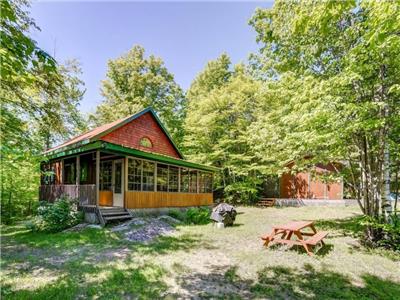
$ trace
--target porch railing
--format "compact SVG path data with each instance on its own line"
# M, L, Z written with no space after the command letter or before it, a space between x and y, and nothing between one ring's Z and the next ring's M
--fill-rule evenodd
M71 198L79 200L79 205L96 205L96 184L88 184L86 185L41 185L39 191L39 199L44 201L53 202L58 198L63 195L67 195Z

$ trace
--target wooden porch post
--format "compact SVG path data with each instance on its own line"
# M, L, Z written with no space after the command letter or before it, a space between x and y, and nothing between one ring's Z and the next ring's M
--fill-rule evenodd
M199 179L200 173L197 169L197 177L196 175L197 180L196 185L196 189L197 191L195 192L200 193L199 186L199 181L200 177Z
M64 175L64 159L61 159L61 165L60 163L61 168L60 173L60 184L63 185L65 180Z
M80 185L80 155L77 155L76 158L76 184L77 186Z
M179 166L178 171L178 193L182 192L181 191L181 169Z
M77 155L76 158L76 185L75 187L76 191L76 195L80 203L80 155Z
M100 152L98 149L96 152L96 206L99 206L99 197L100 173Z
M127 200L128 182L128 158L129 157L125 156L124 163L124 208L127 208Z
M153 191L156 192L157 192L157 163L154 163L155 167L154 172L154 187Z

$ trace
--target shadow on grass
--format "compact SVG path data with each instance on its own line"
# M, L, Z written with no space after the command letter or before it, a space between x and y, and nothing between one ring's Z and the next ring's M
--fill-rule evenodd
M88 277L84 273L68 274L51 283L34 290L26 289L13 290L10 285L3 285L1 292L3 299L102 299L155 299L160 298L167 288L167 286L163 280L165 274L165 270L157 266L149 264L136 268L130 268L122 270L115 268L108 267L105 276L101 276L100 279L94 276Z
M292 251L293 251L300 254L308 255L304 247L300 245L295 245L291 246L279 244L278 243L274 243L267 248L266 249L280 250L285 251L285 250ZM312 249L313 254L318 257L323 257L330 253L334 249L334 245L327 243L326 244L326 240L323 241L325 241L325 245L321 245L313 246Z
M265 268L258 273L258 282L253 285L251 289L255 296L276 299L373 299L400 299L400 286L396 283L389 280L385 280L375 276L367 274L362 275L364 286L357 286L352 283L349 278L339 273L333 272L327 270L317 271L310 265L305 265L302 270L283 267L279 267Z
M354 237L358 237L363 233L364 227L364 226L360 224L360 222L362 218L362 216L357 216L348 218L343 219L323 220L318 220L314 223L318 229L331 230L339 231L340 232L342 236L347 236L349 235Z
M55 233L41 232L36 232L25 229L23 225L18 225L7 229L7 233L2 233L2 240L4 244L14 244L16 243L38 248L56 248L65 249L82 245L102 245L106 239L108 244L119 243L120 239L116 234L108 230L88 228L78 232L59 232Z
M361 278L363 282L363 286L353 284L350 279L342 274L326 270L316 271L311 265L307 264L302 268L298 269L283 267L269 267L259 271L257 280L242 279L238 274L238 266L219 266L211 267L209 272L204 273L194 272L186 272L178 275L178 282L185 295L191 295L187 298L228 299L338 299L380 299L385 300L400 299L400 286L394 282L387 280L368 274L364 274ZM172 295L177 298L183 295Z
M134 247L137 250L145 254L164 254L168 253L172 251L187 250L199 248L214 249L212 245L203 239L201 235L191 234L185 234L180 236L161 236L149 243L136 243Z

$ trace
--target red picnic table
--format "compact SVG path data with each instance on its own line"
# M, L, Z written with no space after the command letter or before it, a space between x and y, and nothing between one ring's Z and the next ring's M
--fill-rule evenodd
M314 225L314 221L296 221L290 223L274 226L272 232L268 235L261 238L264 240L264 245L267 246L272 242L277 243L286 244L290 246L299 245L304 247L308 255L313 255L312 246L316 246L319 242L324 245L323 239L327 236L328 232L323 231L317 232ZM302 231L302 229L310 228L312 232L306 232ZM294 240L291 239L294 234ZM305 236L310 238L304 239ZM276 238L281 234L281 237Z

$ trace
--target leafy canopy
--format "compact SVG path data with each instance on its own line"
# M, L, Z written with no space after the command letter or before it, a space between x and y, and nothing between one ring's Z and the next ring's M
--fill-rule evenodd
M130 51L118 58L109 61L108 66L107 78L102 83L101 93L105 99L103 103L98 106L96 112L91 119L97 126L133 114L146 107L151 106L155 109L179 145L182 138L182 131L180 131L184 109L184 98L182 90L176 83L172 74L167 70L162 59L151 55L145 58L145 51L143 47L139 46L134 46Z

